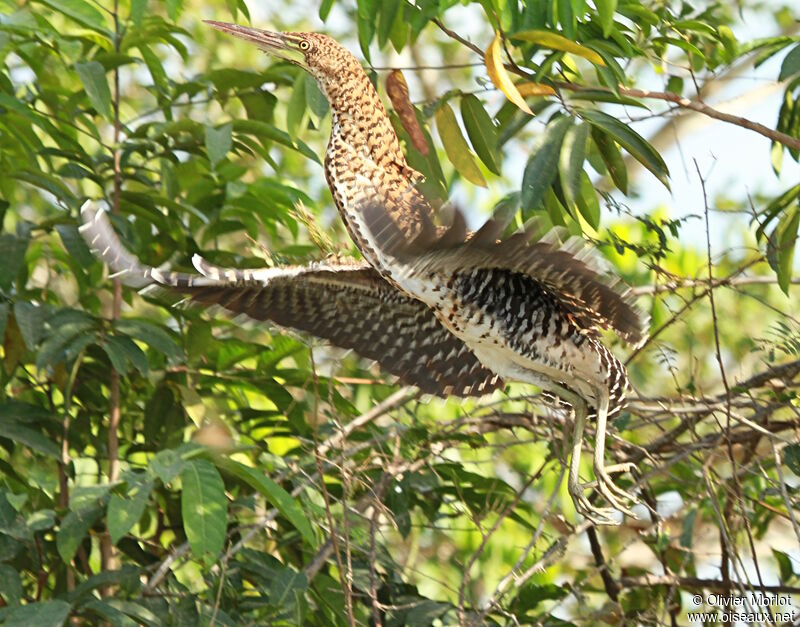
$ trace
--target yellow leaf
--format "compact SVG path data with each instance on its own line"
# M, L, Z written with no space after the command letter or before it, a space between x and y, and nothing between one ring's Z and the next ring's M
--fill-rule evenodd
M493 84L505 94L507 98L522 110L532 116L533 113L511 80L502 63L500 47L500 34L497 33L492 43L486 51L485 56L485 62L488 74Z
M606 65L603 59L597 52L570 40L556 33L542 30L530 30L517 33L512 36L513 39L520 39L526 41L554 50L559 50L583 57L597 65L604 66Z
M528 83L522 83L516 84L516 88L521 95L525 97L532 96L541 96L556 95L556 91L551 86L543 84L526 82Z

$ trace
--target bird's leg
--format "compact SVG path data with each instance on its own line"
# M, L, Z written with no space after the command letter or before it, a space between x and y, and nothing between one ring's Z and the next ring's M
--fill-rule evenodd
M630 464L622 464L609 467L605 467L605 443L609 397L608 390L600 387L597 391L597 413L595 443L593 458L593 464L598 490L614 508L630 516L634 515L630 509L619 502L618 498L630 501L637 502L635 497L617 486L608 474L609 470L616 471L630 470Z
M573 500L577 512L596 524L619 524L612 517L615 512L609 508L598 508L591 504L584 494L585 485L580 483L579 475L580 461L584 430L588 409L586 402L583 398L568 390L558 390L558 395L573 406L574 418L572 446L568 477L568 490Z

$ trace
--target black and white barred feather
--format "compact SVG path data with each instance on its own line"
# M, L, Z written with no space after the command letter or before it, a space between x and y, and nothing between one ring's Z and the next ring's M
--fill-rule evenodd
M478 396L502 387L503 382L497 375L480 363L468 347L444 327L426 305L398 291L366 263L349 260L322 261L303 266L243 270L219 268L196 256L192 260L198 273L171 272L145 265L123 246L113 229L105 212L90 201L83 206L81 233L91 248L126 284L139 288L155 285L184 296L201 306L219 306L233 314L243 314L256 321L269 321L280 326L306 332L379 363L383 370L427 393L443 396Z

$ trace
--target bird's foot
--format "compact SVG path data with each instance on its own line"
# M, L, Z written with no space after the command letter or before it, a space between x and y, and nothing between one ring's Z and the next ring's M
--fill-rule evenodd
M637 467L630 463L618 464L611 466L606 466L601 463L595 463L594 468L596 479L596 488L613 508L629 516L636 517L631 509L620 502L622 500L634 503L638 503L638 499L633 495L617 486L614 482L609 473L618 473L627 472Z
M616 510L611 508L598 507L592 504L585 496L584 490L589 487L593 487L594 481L590 484L582 484L571 478L568 481L568 490L571 496L577 512L582 516L593 523L599 525L619 525L620 521L615 518Z

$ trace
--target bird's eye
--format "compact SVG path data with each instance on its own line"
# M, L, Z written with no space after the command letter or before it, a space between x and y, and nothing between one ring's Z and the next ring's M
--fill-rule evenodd
M299 48L303 51L306 51L310 49L310 44L309 42L305 40L301 40L299 44Z

